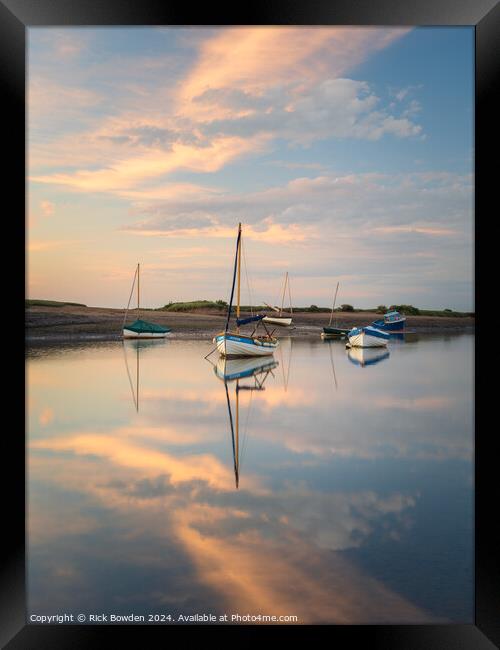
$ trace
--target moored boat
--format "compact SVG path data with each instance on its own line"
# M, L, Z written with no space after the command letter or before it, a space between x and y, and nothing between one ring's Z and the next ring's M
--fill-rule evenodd
M271 306L264 303L267 307L269 307L279 314L278 315L264 316L263 322L276 326L287 327L291 326L293 315L293 309L291 301L291 292L288 272L286 272L283 290L281 308ZM288 286L290 317L283 316L283 309L285 293Z
M165 327L139 319L138 319L130 324L125 325L123 328L123 338L165 338L166 336L172 329Z
M250 356L261 356L273 354L274 350L279 346L277 340L272 337L264 336L260 337L243 335L238 333L222 332L214 337L214 341L220 354L227 357Z
M371 325L376 328L383 331L395 332L403 330L405 326L406 317L402 315L397 311L390 311L385 314L383 320L382 319L374 321Z
M357 327L350 330L347 336L349 342L347 345L350 347L379 347L386 346L390 337L389 333L382 331L371 326L367 326L365 327Z
M269 333L264 323L263 326L267 334L258 336L255 333L258 326L264 319L264 315L257 315L244 318L240 318L240 289L241 267L241 222L238 229L235 260L231 293L228 310L225 330L215 335L213 340L219 353L223 356L230 357L261 356L273 354L280 342ZM229 331L229 327L236 280L237 284L236 325L236 331ZM240 326L254 322L255 328L250 335L240 333Z
M339 286L339 282L337 282L330 318L328 326L323 327L323 330L320 336L325 339L341 339L345 338L350 330L350 328L340 328L336 326L332 326L332 321L335 308L336 300Z
M265 316L262 320L266 323L273 325L280 326L284 327L283 326L287 327L291 325L292 323L292 318L278 317L269 316Z
M140 264L137 264L128 305L125 314L122 329L122 334L123 338L132 338L136 339L141 338L164 338L171 330L171 328L166 327L140 319L141 318L136 319L133 323L125 324L134 288L135 283L137 278L137 312L140 316Z
M341 328L328 326L324 326L321 335L322 338L332 338L341 339L346 337L350 330L349 328Z

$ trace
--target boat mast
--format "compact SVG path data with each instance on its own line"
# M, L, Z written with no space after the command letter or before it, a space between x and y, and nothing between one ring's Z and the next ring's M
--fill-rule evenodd
M140 265L138 262L137 269L137 281L138 279L137 288L137 306L138 314L139 316L140 302Z
M238 274L237 277L237 308L236 315L238 320L240 316L240 296L241 274L241 223L239 229L239 235L240 233L239 241L237 261ZM239 327L237 324L237 331L239 334Z
M238 256L239 246L241 235L241 223L239 223L238 228L238 233L237 240L235 261L233 275L233 279L230 300L228 307L227 319L226 321L225 332L228 331L233 299L234 293L237 266L238 260Z
M333 304L330 318L329 322L329 326L331 326L333 315L335 307L336 300L339 284L339 282L337 282L336 290L335 292Z
M236 384L236 449L235 466L235 470L236 488L239 488L239 379L237 379Z
M293 315L293 309L292 304L291 293L289 277L288 278L288 288L290 307L290 314Z
M137 413L139 410L139 346L140 344L138 339L137 344L137 349L136 370L136 383L137 391L136 408Z

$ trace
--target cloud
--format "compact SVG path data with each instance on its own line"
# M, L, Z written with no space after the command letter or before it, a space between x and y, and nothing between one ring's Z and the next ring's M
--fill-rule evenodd
M129 97L113 110L102 84L98 93L87 86L65 83L35 73L30 86L30 124L38 128L41 113L47 117L55 108L58 122L64 121L63 137L52 137L50 143L35 137L30 144L30 176L33 182L60 185L77 191L104 192L115 194L149 192L148 182L181 171L212 173L243 157L271 150L281 137L293 144L307 145L320 138L357 138L376 140L387 134L403 137L419 135L421 128L408 117L392 115L363 81L355 81L340 76L374 52L385 47L406 33L407 29L363 28L252 28L227 28L208 33L210 37L198 41L198 58L187 72L176 81L167 101L163 83L156 89L147 84L149 110L144 111L144 93L139 109ZM42 167L71 168L37 172ZM131 73L138 75L137 84L141 85L140 72L133 67ZM99 105L102 115L88 110ZM51 135L55 134L56 124L53 120ZM74 129L66 129L71 119Z
M69 246L85 244L84 240L36 240L28 239L27 250L32 253L35 252L41 252L49 250L58 249L64 249Z
M201 44L198 60L182 85L178 95L184 109L205 116L209 108L192 101L213 89L228 89L247 92L257 96L265 88L300 81L304 86L313 85L327 74L339 76L361 62L370 54L385 47L409 31L404 28L354 28L338 27L322 28L264 27L238 27L223 30Z
M403 234L438 236L456 235L469 223L471 216L471 203L472 179L468 176L453 174L372 174L326 175L297 178L283 185L256 192L236 194L223 193L183 198L177 201L175 196L169 201L143 202L135 211L146 216L142 220L124 228L132 232L156 234L163 232L178 235L184 231L212 232L213 236L232 236L235 222L239 219L247 224L246 233L252 238L271 236L273 243L281 234L286 242L286 235L297 229L297 239L314 238L325 232L324 227L335 229L337 237L352 233L352 225L356 224L356 238L364 239ZM232 226L229 233L225 226ZM276 236L271 235L274 227Z
M230 103L235 94L234 90L230 95L224 94L219 98L219 104L227 107L227 113L232 116L228 119L207 119L200 128L205 135L210 136L221 134L244 135L248 137L260 133L269 133L275 138L284 138L291 143L308 144L315 140L333 138L348 138L377 140L387 133L402 137L417 136L421 131L421 126L412 123L407 117L397 118L388 114L387 109L379 108L380 100L370 90L367 83L343 78L332 78L320 82L306 93L297 93L295 85L282 88L273 87L259 96L258 104L254 103L252 110L240 112L237 105L243 103L243 98L238 96L239 101Z

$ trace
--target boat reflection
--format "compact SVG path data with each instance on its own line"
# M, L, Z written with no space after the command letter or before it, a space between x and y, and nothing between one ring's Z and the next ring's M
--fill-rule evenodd
M278 349L278 353L280 357L279 365L281 365L282 371L283 387L285 392L287 392L290 376L291 363L292 359L293 342L291 337L282 339L281 345Z
M325 337L321 337L325 340L325 342L328 346L331 366L333 377L335 388L336 391L338 388L338 384L335 370L335 366L333 358L333 345L335 345L335 341L329 340Z
M387 348L368 348L354 347L348 349L348 359L354 364L363 367L376 364L388 358L390 354Z
M132 394L133 402L137 412L139 411L140 359L141 353L166 344L166 340L161 338L156 339L123 339L123 350L126 370ZM130 356L133 360L135 356L135 369L136 373L135 384L135 390L133 383L128 360Z
M248 423L252 401L253 392L265 390L264 383L270 373L274 376L272 371L280 364L272 358L265 361L261 358L246 358L230 359L221 356L214 367L214 371L217 377L224 382L229 419L231 434L236 489L239 489L239 482L241 462L240 453L240 391L247 391L250 395L245 428ZM231 403L229 385L232 381L235 385L235 401L234 418ZM245 430L242 437L242 458L245 448L247 431ZM240 382L250 380L245 383Z

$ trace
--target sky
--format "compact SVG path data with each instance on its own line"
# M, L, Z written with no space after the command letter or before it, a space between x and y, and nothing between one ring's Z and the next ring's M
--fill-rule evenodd
M28 211L27 215L28 297L81 302L90 306L126 308L137 263L141 264L141 305L158 308L171 301L229 299L238 221L243 224L242 304L279 303L285 272L289 272L294 306L331 305L336 283L340 283L337 301L363 308L404 303L430 309L474 310L474 175L474 33L472 27L416 28L348 27L236 27L28 28Z

